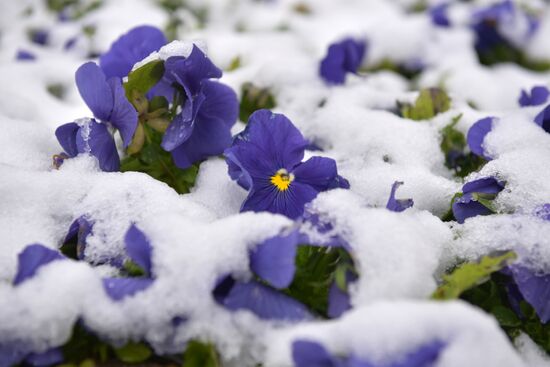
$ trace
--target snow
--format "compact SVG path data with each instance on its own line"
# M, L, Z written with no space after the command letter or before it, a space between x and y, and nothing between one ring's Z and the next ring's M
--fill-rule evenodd
M55 127L90 114L75 88L74 73L90 54L100 53L132 26L146 24L164 27L169 16L152 1L106 1L103 7L75 22L59 23L37 0L1 3L0 106L0 344L16 340L25 341L37 352L64 343L78 318L93 331L119 345L130 339L147 341L159 352L181 352L190 336L213 340L228 365L251 366L263 359L265 366L290 366L290 342L299 336L321 341L333 352L354 352L383 361L438 337L448 344L437 366L524 366L545 363L525 337L519 340L519 355L491 317L461 302L436 303L424 300L437 288L435 274L463 259L473 260L493 250L512 249L539 269L550 270L550 225L531 215L535 207L550 200L550 136L531 120L544 106L519 109L517 102L521 89L550 83L550 74L529 72L515 65L480 66L475 58L472 33L464 27L451 30L434 29L426 14L405 14L399 1L307 1L313 14L301 15L291 9L299 2L288 0L267 2L216 0L189 2L209 8L210 21L203 29L186 24L180 38L146 60L187 54L194 42L221 68L225 68L238 56L242 66L220 79L238 91L244 82L271 88L278 102L275 112L286 114L306 137L324 149L318 154L336 159L340 174L350 181L351 189L322 193L310 207L334 221L335 230L351 244L361 277L351 289L353 309L340 320L292 325L260 321L248 312L229 313L215 303L210 294L217 277L229 272L248 275L248 249L293 224L288 219L272 214L238 213L246 193L228 177L225 161L215 157L203 163L191 194L179 195L165 184L140 173L102 173L92 157L82 156L66 161L59 171L52 168L51 157L62 150L54 138ZM109 257L124 256L123 236L130 224L136 222L153 244L153 271L156 279L152 287L119 303L112 302L102 290L101 279L110 269L71 261L53 262L19 287L11 287L18 254L27 244L40 243L53 249L60 245L72 221L84 214L96 223L84 255L93 264ZM465 133L480 117L501 117L484 143L495 159L466 180L495 174L507 185L495 202L504 215L470 218L463 224L441 222L452 197L463 185L445 166L440 147L440 130L462 112L457 128ZM317 77L318 65L329 43L349 35L369 39L365 68L388 58L395 62L422 61L427 67L416 84L390 71L348 76L346 86L328 87ZM414 101L419 88L442 84L452 97L452 109L428 121L409 121L393 114L397 101ZM547 8L538 34L526 47L531 56L549 58L550 15ZM414 199L414 207L400 214L384 210L393 181L404 181L397 196ZM52 47L33 46L26 38L26 28L40 26L52 31ZM13 55L21 47L37 53L35 62L16 62ZM59 100L47 92L47 86L57 82L65 87L65 96ZM464 22L469 7L463 3L453 6L452 17ZM64 41L79 34L76 48L64 52ZM97 33L90 39L82 34L82 26L94 25ZM24 19L21 14L28 4L36 8L32 16ZM189 320L176 328L170 322L178 315ZM234 133L245 126L237 123Z

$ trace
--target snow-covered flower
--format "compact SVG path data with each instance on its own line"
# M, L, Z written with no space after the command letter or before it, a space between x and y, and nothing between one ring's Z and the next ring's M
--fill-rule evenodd
M248 196L241 206L241 211L253 211L258 212L265 211L282 214L292 219L296 219L303 214L305 204L313 200L319 192L325 191L333 188L349 188L349 183L345 179L338 175L336 163L333 159L315 156L302 163L304 152L308 143L299 131L288 118L281 114L275 114L267 110L258 110L250 116L247 128L235 138L232 146L225 151L229 175L241 186L249 191Z
M107 79L101 69L94 62L88 62L79 67L76 73L76 83L81 96L92 112L96 119L81 119L60 126L56 131L56 137L68 156L73 157L79 154L87 153L97 157L101 169L109 172L119 170L120 162L113 137L107 126L115 127L120 133L125 147L130 144L137 125L137 112L127 99L119 77L114 77Z
M452 204L452 211L456 220L460 223L464 223L465 219L479 215L487 215L495 213L490 207L491 201L495 199L498 194L504 189L504 184L500 182L494 177L485 177L466 183L462 188L462 196L455 198Z
M155 88L153 93L167 97L170 101L175 91L180 100L182 110L169 125L163 137L161 145L165 150L171 152L174 161L178 167L184 169L189 167L194 163L210 156L220 155L231 143L231 128L236 121L238 113L238 101L235 93L230 87L209 79L221 77L222 73L200 49L194 45L189 57L179 56L174 56L167 59L164 64L165 70L163 78Z
M319 72L320 76L329 84L344 84L346 73L356 73L361 65L366 53L367 45L366 41L347 38L329 46L327 54L321 62Z

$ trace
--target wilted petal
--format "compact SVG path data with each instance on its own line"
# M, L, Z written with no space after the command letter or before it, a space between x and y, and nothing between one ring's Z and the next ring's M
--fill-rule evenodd
M153 284L154 280L149 278L139 278L136 277L132 278L106 278L102 279L103 287L107 294L111 299L115 301L119 301L125 298L133 295L139 292L143 291Z
M33 244L27 246L18 256L18 265L16 274L12 283L16 286L35 275L39 268L51 262L58 260L66 259L60 252L46 247L40 244Z
M401 212L405 210L410 207L412 207L414 203L412 199L396 199L395 194L398 187L404 183L396 180L392 185L390 196L386 206L388 210L396 212Z
M115 77L123 78L128 75L135 63L143 59L153 52L158 50L167 43L164 33L158 28L151 26L140 26L134 28L114 42L109 50L100 57L99 63L103 71L108 78Z
M493 123L495 119L494 117L488 117L478 121L471 126L468 132L467 137L467 142L470 149L473 153L487 160L491 160L492 159L483 148L483 143L486 136L492 129Z
M107 82L106 78L101 69L93 62L88 62L80 66L75 75L76 83L81 96L96 118L105 121L109 120L114 104L114 98L111 88Z
M287 288L293 280L296 268L295 265L295 260L297 248L300 239L297 231L294 231L289 234L276 236L265 241L256 247L250 254L250 267L253 272L274 287L280 289Z
M308 320L313 318L306 306L286 295L276 290L251 280L250 282L235 282L224 299L220 299L223 306L233 311L240 310L249 310L261 319L268 320L284 320L291 321Z
M142 231L133 224L132 224L128 230L125 236L125 245L126 251L133 262L140 266L146 273L149 277L151 274L151 266L152 248L148 239Z
M108 121L120 132L125 148L131 143L134 133L137 127L138 120L138 116L137 112L130 102L126 99L125 91L119 78L112 78L108 80L109 85L112 90L114 100L114 104L112 112Z

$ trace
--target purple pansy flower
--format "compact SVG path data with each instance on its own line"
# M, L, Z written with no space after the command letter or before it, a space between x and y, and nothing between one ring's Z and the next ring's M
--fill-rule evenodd
M35 353L30 351L29 346L19 342L18 343L0 344L0 367L8 367L15 366L22 363L25 365L36 367L44 367L57 365L64 361L62 349L58 347L49 349L43 352Z
M16 60L21 61L32 61L36 60L36 56L35 54L31 52L26 50L21 49L17 51L16 56Z
M350 356L335 356L329 353L324 346L319 343L314 341L298 339L292 343L292 355L295 367L431 367L438 359L445 346L445 344L437 340L423 345L411 352L407 354L402 358L388 363L375 363L363 358L361 358L352 353Z
M390 196L387 203L386 208L391 211L397 212L401 212L414 205L413 199L395 199L395 195L397 188L404 183L400 181L395 181L392 186Z
M342 289L335 280L332 283L329 289L328 300L328 305L327 314L329 318L338 318L345 312L352 308L350 296L348 290L350 284L355 282L358 278L356 274L350 271L346 271L345 276L346 289Z
M291 284L295 273L295 259L297 247L300 243L302 238L298 231L294 230L287 234L282 234L266 240L249 253L250 269L267 284L263 284L255 280L243 281L236 280L230 275L223 277L217 284L213 293L216 301L228 309L233 311L241 309L249 310L262 319L273 320L298 320L309 319L313 317L305 305L282 293L278 290L286 288Z
M253 211L257 212L266 211L285 215L294 220L303 214L305 204L313 200L319 192L339 187L344 188L349 188L349 183L337 173L336 163L333 159L315 156L302 163L305 148L308 144L299 131L284 115L273 113L267 110L258 110L251 115L246 129L234 139L233 145L225 151L226 160L228 165L228 172L232 179L244 188L249 190L248 196L241 207L241 211Z
M93 221L89 220L84 216L82 216L73 221L65 238L63 242L64 244L74 240L76 240L76 247L75 251L77 259L82 260L84 259L84 252L85 250L87 237L92 233Z
M483 143L486 136L492 129L493 126L496 119L495 117L487 117L478 121L472 125L468 131L467 136L467 142L470 149L472 153L485 159L486 160L491 160L492 158L483 147Z
M550 133L550 105L548 105L535 117L534 122L541 127L548 133Z
M171 101L175 89L183 100L181 111L169 125L163 137L161 145L165 150L171 152L175 164L180 168L184 169L189 167L194 163L211 156L220 155L231 143L231 128L237 120L238 110L238 102L235 92L228 86L208 79L221 77L222 73L198 47L194 45L191 53L188 57L176 56L168 58L165 63L165 73L163 78L153 91L156 95L162 95Z
M521 38L524 40L532 36L538 27L538 21L534 18L517 9L513 2L509 0L506 0L499 3L493 4L487 7L477 11L473 15L472 28L476 35L475 49L482 53L500 46L510 47L512 43L518 43L517 39ZM511 39L509 35L510 31L515 27L518 22L523 22L526 24L525 33L515 39Z
M447 14L448 6L449 8L450 3L441 3L434 6L429 9L429 13L433 24L437 26L444 27L449 27L451 24Z
M136 63L142 60L153 52L158 50L167 43L166 37L162 31L156 27L144 25L133 28L114 42L109 50L100 56L99 64L107 78L116 77L122 78L128 75Z
M347 38L339 42L334 43L329 46L327 54L321 62L319 72L320 76L329 84L344 84L345 78L347 72L356 73L360 66L365 56L367 45L366 41L362 40L356 40L351 38Z
M454 216L458 223L464 223L465 219L479 215L488 215L494 212L488 205L504 188L504 184L493 177L485 177L466 183L462 188L463 196L455 198L452 204L452 211Z
M536 106L541 105L547 102L548 98L550 95L550 91L544 86L535 86L531 88L530 94L528 91L522 89L520 97L518 101L521 107L532 106Z

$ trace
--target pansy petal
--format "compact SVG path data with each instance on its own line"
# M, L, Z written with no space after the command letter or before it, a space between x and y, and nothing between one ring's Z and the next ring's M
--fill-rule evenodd
M56 129L55 134L58 141L66 153L71 157L75 157L78 153L76 142L76 137L78 133L79 127L75 122L71 122L60 126Z
M536 116L534 120L536 124L537 124L541 127L548 133L550 133L550 105L548 105Z
M81 96L96 118L105 121L109 121L114 104L114 98L111 88L107 82L106 78L101 69L93 62L88 62L80 66L75 75L76 83Z
M177 166L183 169L187 168L194 163L210 157L222 154L227 147L231 144L231 133L230 129L222 120L216 119L208 119L201 116L197 116L193 132L189 139L172 151L172 156Z
M538 274L524 266L520 265L512 265L510 268L515 282L522 296L535 310L544 325L550 320L550 302L547 301L550 299L550 274Z
M319 343L313 341L297 339L292 344L292 358L296 367L337 367L333 358L325 348Z
M130 102L126 99L125 91L119 78L110 78L108 82L112 90L114 101L114 106L109 121L115 128L119 130L121 136L125 147L127 147L131 142L138 123L138 116L137 112Z
M21 348L16 345L10 344L0 344L0 367L6 367L15 366L19 364L24 358L27 353Z
M25 358L25 362L30 365L36 367L45 367L50 366L57 365L64 361L64 357L62 348L52 348L40 353L32 353Z
M343 48L338 45L334 44L329 47L327 54L320 64L319 74L327 83L336 85L340 84L344 84L345 81L346 71L343 67L345 56L345 52Z
M126 251L130 258L145 271L148 276L151 276L151 266L152 248L148 239L142 231L133 224L132 223L125 236L125 245Z
M440 27L450 27L450 21L447 14L447 10L450 4L444 2L434 6L429 9L429 13L433 24Z
M528 106L536 106L541 105L547 102L548 98L550 95L550 91L544 86L536 86L531 89L530 94L524 90L522 90L519 100L519 104L523 107Z
M178 114L174 120L170 124L164 134L161 146L167 151L172 151L178 147L192 136L195 127L197 115L198 112L206 98L204 94L200 93L193 99L188 99L183 106L182 112Z
M397 212L401 212L405 210L410 207L412 207L414 203L412 199L395 199L395 195L397 188L403 184L403 182L397 181L392 184L390 196L387 203L386 208L391 211Z
M445 346L443 342L436 340L435 341L425 344L413 351L404 356L403 358L392 363L391 367L428 367L433 365L438 359Z
M290 171L301 162L304 156L304 151L308 143L301 133L286 116L279 114L275 114L268 110L259 110L250 115L249 121L248 136L249 142L255 146L258 154L262 155L268 161L273 162L278 169L284 168Z
M313 318L306 306L290 297L276 290L256 282L252 281L250 282L236 282L227 295L222 301L222 305L231 310L249 310L261 319L268 320L286 320L291 321L308 320Z
M153 52L158 50L167 43L166 38L161 30L155 27L146 25L134 28L114 42L109 50L100 56L99 63L107 78L116 77L122 78L128 75L135 63L143 59Z
M467 183L463 185L462 192L466 194L467 193L472 193L497 194L504 189L504 185L493 177L483 177L485 178L478 179Z
M241 207L241 211L253 211L257 212L266 211L273 213L284 215L292 219L296 219L302 215L304 211L304 205L312 200L316 197L318 192L310 186L299 182L294 181L290 185L288 190L284 191L280 191L274 186L269 184L252 189Z
M84 253L86 245L86 240L88 236L92 233L93 222L87 220L85 216L81 216L74 221L71 225L67 234L64 239L63 243L66 243L72 240L76 237L76 254L78 259L82 260L84 257Z
M205 99L198 113L202 119L220 119L229 129L235 124L238 115L239 105L237 97L234 91L228 86L214 81L204 80L201 86L201 92L204 93Z
M117 301L123 300L125 298L133 295L139 292L143 291L153 284L154 280L149 278L137 278L106 278L102 279L104 289L107 294L112 300Z
M492 129L495 117L488 117L478 121L471 126L467 134L467 142L470 149L473 153L487 160L491 160L492 159L483 148L483 143L486 136Z
M80 132L77 136L77 143L78 151L84 153L88 153L97 158L101 169L106 172L111 172L118 171L120 166L120 161L113 136L110 133L105 125L106 124L98 123L94 120L90 120L86 128L81 128ZM85 132L89 132L86 137Z
M278 235L267 240L256 247L250 254L250 267L253 272L274 287L280 289L288 287L293 280L296 268L295 263L296 252L300 237L297 231L294 231L286 235Z
M491 210L479 202L474 200L473 199L471 194L465 194L465 195L455 200L452 205L452 211L454 216L458 223L463 223L468 218L480 215L488 215L492 214Z
M177 75L180 81L184 87L188 88L192 95L197 94L200 89L201 83L204 79L219 78L222 76L222 71L214 65L210 59L195 45L193 45L193 49L188 57L170 57L165 63L165 69L167 74Z
M358 70L361 65L367 46L365 41L361 40L357 40L349 38L342 41L341 44L343 45L345 52L345 57L343 65L345 70L349 72L354 73Z
M293 172L296 181L309 185L319 192L327 190L331 185L331 183L337 178L337 170L336 163L333 159L324 157L315 156L296 166Z
M39 268L53 261L65 259L65 257L58 251L46 247L40 244L33 244L27 246L18 256L18 265L16 274L12 283L16 286L35 275Z
M334 282L333 282L329 289L328 302L328 306L327 315L331 318L337 318L341 316L345 312L351 308L350 297L348 293L343 290Z

